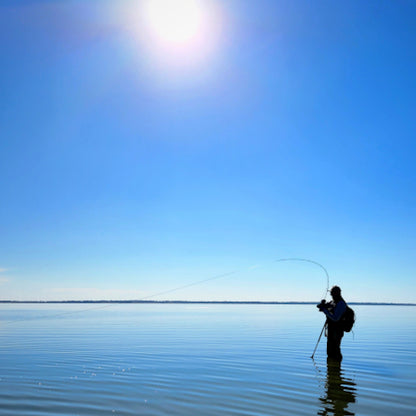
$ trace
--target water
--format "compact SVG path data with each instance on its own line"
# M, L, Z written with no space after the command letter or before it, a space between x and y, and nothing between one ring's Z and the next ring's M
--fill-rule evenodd
M312 305L229 305L123 304L82 312L73 313L95 305L73 305L0 305L0 415L16 416L49 415L168 415L189 416L202 415L411 415L416 413L416 308L392 306L356 306L357 322L354 335L346 333L342 345L344 360L340 368L326 366L325 339L320 342L314 362L310 357L323 324L323 317Z

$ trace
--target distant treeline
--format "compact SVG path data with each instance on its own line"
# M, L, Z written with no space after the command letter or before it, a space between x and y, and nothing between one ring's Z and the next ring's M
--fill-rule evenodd
M194 301L172 300L62 300L58 301L50 300L52 301L32 300L0 300L0 303L27 304L112 304L110 303L119 304L232 304L241 305L239 304L248 305L252 304L255 305L314 305L318 302L306 301ZM364 305L387 306L416 306L416 303L374 302L348 302L349 305Z

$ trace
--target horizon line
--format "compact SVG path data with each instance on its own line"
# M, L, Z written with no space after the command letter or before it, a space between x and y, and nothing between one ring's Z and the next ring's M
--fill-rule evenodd
M316 305L317 301L214 301L192 300L107 300L101 299L103 300L0 300L0 304L49 304L79 304L83 303L92 304L103 304L107 303L122 304L258 304L271 305L275 304L288 305ZM352 302L346 302L350 305L356 305L403 306L416 306L416 303L410 302L376 302L354 301Z

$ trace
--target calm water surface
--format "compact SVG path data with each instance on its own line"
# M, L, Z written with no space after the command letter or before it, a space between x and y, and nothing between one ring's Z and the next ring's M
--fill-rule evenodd
M159 304L119 305L79 312L97 305L0 305L0 415L16 416L49 415L182 415L416 415L416 308L392 306L356 306L357 322L354 334L346 334L343 341L344 360L340 368L326 366L325 339L320 342L314 362L310 357L323 324L323 316L311 305L187 305Z

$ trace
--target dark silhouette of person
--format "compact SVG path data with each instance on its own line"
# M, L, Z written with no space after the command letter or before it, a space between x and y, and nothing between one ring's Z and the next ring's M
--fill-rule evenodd
M350 403L355 403L356 391L356 384L352 379L345 377L342 370L339 362L334 361L327 364L327 374L325 386L325 395L319 398L321 403L321 407L317 414L320 416L324 416L328 415L339 416L355 415L355 413L348 409Z
M341 289L337 286L333 286L330 291L332 297L332 301L327 303L323 302L319 305L319 310L325 314L327 318L326 323L327 349L327 356L329 360L333 360L339 362L343 359L340 347L342 338L344 334L344 330L342 324L341 319L347 307L346 303L341 295Z

